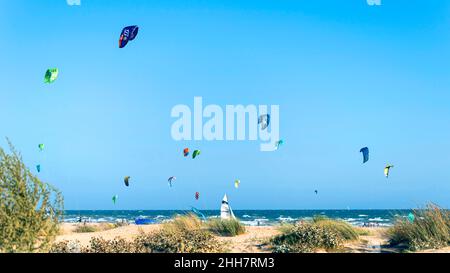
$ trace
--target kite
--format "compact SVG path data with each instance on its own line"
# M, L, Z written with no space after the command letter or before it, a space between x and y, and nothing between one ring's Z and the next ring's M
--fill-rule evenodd
M200 194L201 193L197 192L195 194L195 199L198 200L199 200Z
M360 152L361 153L363 154L363 163L366 163L369 159L369 149L366 147L365 147L361 149Z
M184 157L190 156L189 155L189 148L185 148L183 151Z
M390 169L394 167L393 165L388 165L390 164L386 165L385 170L384 168L384 173L387 179L389 177Z
M172 187L172 182L177 179L175 178L177 177L173 176L169 178L168 181L170 187Z
M37 165L36 168L38 173L39 172L41 171L41 165Z
M277 141L275 145L278 150L284 143L284 140L280 140L278 141Z
M127 187L129 187L129 184L130 176L126 176L124 179L124 182Z
M265 115L261 115L258 119L258 124L261 124L261 129L264 130L269 126L270 122L270 115L266 114Z
M318 194L318 190L315 190L315 194L317 195Z
M48 84L52 83L57 79L59 71L58 68L51 68L47 70L44 77L44 83L48 83Z
M128 41L131 41L135 39L138 33L139 29L139 27L137 26L130 26L123 28L123 29L120 36L119 43L119 48L123 48L127 45Z
M193 153L192 158L194 159L201 154L201 151L199 150L195 150Z
M410 223L414 223L415 219L415 215L413 213L409 213L408 218L408 219Z
M201 218L205 221L207 220L204 214L194 207L191 207L193 213L197 215L197 216L201 216Z
M44 144L39 144L38 147L40 151L43 151L44 149Z
M116 204L117 201L119 197L117 196L119 195L114 195L112 198L113 203Z
M241 182L239 182L241 181L237 179L236 181L235 179L235 188L239 188Z

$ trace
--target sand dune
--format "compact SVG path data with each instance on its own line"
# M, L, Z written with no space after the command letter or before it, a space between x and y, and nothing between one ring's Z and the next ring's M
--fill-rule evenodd
M129 225L102 231L87 233L76 233L75 231L77 224L64 223L61 226L60 236L57 236L56 242L67 241L77 241L84 246L88 246L91 238L98 237L109 240L119 237L131 241L141 232L153 232L159 229L162 225L149 225L145 226ZM223 243L227 252L234 253L266 253L271 251L265 247L264 242L268 239L280 233L276 227L270 226L261 226L259 227L246 227L247 232L242 235L234 237L217 237L218 240ZM387 247L387 239L384 235L385 228L363 228L369 231L370 235L360 237L358 241L346 243L340 252L355 253L394 253L399 251ZM450 253L450 247L438 250L431 250L421 251L421 253ZM100 228L99 224L87 224ZM317 251L321 253L326 251Z

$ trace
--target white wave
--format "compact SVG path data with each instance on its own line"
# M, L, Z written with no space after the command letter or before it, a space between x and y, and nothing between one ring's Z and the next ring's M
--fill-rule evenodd
M240 221L243 225L248 226L269 226L270 224L270 222L268 220L264 221L260 221L255 220L251 221Z
M287 216L289 217L278 216L280 217L276 218L278 220L282 222L292 222L298 220L294 218Z
M389 221L388 219L384 219L380 217L375 217L377 218L370 218L369 221L376 222L385 222Z

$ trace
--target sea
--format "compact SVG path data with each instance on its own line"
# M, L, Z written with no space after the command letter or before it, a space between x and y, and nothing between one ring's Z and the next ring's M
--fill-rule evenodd
M333 219L342 220L354 226L377 226L384 227L393 225L394 221L399 218L406 218L412 210L237 210L233 213L244 225L251 226L266 226L277 225L283 223L293 223L304 220L305 221L310 220L317 216L323 216ZM156 223L162 223L170 221L175 217L179 215L184 215L193 212L188 210L91 210L66 210L62 222L75 223L80 221L84 222L97 223L107 222L111 223L118 222L123 222L134 223L136 219L149 219ZM200 210L201 214L210 219L220 217L220 210Z

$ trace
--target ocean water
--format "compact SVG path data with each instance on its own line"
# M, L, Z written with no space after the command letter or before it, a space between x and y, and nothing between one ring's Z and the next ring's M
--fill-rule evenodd
M333 219L343 220L354 226L362 226L366 225L377 226L391 226L397 217L406 217L412 210L236 210L234 212L236 216L244 225L253 226L265 226L274 225L282 223L291 223L303 220L309 220L316 216L321 215ZM155 220L158 224L169 221L178 215L183 215L190 212L189 210L184 211L180 210L107 210L85 210L79 211L71 210L67 210L62 220L65 222L76 222L82 219L82 221L99 223L104 222L118 222L125 221L133 224L136 218L143 218ZM216 210L202 210L201 212L208 218L216 218L220 216L220 211Z

